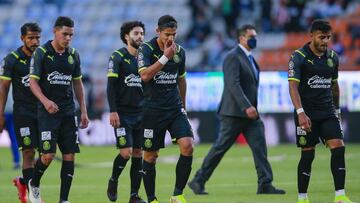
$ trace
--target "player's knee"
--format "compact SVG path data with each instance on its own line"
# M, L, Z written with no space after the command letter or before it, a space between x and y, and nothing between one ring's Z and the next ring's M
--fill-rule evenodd
M156 152L146 152L148 153L144 153L144 160L150 163L156 163L156 161L158 157L158 153Z
M132 151L132 157L141 158L143 154L141 149L133 148Z
M336 149L334 148L344 147L344 143L342 139L330 139L332 140L327 140L326 143L330 149Z
M186 156L191 156L193 153L193 145L190 141L189 143L183 144L181 147L181 154L185 155Z
M35 150L33 149L25 149L22 151L23 159L26 160L34 160L35 154Z
M303 150L301 153L301 158L302 160L307 162L312 163L313 159L314 161L315 153L315 149L310 149L308 150Z
M125 148L127 149L122 149L120 150L120 154L122 158L127 160L131 158L129 157L131 157L133 152L131 148Z
M44 165L49 165L55 157L55 154L51 153L47 154L43 154L41 157L41 160Z

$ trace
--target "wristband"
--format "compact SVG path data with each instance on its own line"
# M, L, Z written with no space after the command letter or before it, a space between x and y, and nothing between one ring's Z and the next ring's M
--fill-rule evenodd
M165 65L168 61L169 59L164 55L163 54L160 58L159 60L158 58L158 62L162 64L163 65Z
M304 111L304 109L302 108L298 108L300 109L296 109L297 114L303 113Z

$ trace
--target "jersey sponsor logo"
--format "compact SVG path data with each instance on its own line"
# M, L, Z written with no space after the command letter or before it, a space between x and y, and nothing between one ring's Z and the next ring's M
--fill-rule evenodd
M327 78L321 77L317 75L314 76L310 78L309 78L307 83L310 87L311 88L330 88L331 86L331 78Z
M178 73L173 74L162 71L158 72L154 77L154 81L155 79L156 84L176 84L177 80Z
M48 80L50 84L63 85L70 85L70 83L72 79L72 75L66 75L57 71L55 71L49 74L48 75L47 80Z
M122 128L117 128L116 131L116 135L117 137L124 136L126 135L126 131L124 127L120 127Z
M294 77L295 75L295 70L291 69L289 69L288 72L288 77Z
M4 73L5 60L2 60L0 66L0 75L3 75Z
M288 65L288 67L290 70L294 68L294 62L292 61L290 61Z
M302 145L306 145L307 141L305 137L303 136L302 135L299 139L299 144Z
M124 80L124 83L129 87L142 87L141 83L141 79L140 76L133 74L129 74L131 75L126 76Z
M108 73L113 73L114 72L113 68L114 66L114 62L111 60L110 59L108 66Z
M144 138L153 138L153 129L144 129Z
M297 135L306 135L306 131L300 127L298 125L296 129L297 131Z
M144 67L145 63L144 60L141 59L141 61L139 58L138 62L138 66L139 68Z
M51 131L44 131L42 132L41 133L41 140L43 141L47 140L51 140Z
M119 145L124 146L127 142L126 138L124 136L120 136L122 137L119 137L118 142L119 140Z
M144 56L143 53L139 52L141 53L138 53L137 59L139 60L143 60Z
M21 80L23 85L26 87L29 87L30 85L30 76L29 78L30 74L27 75L21 78L23 79Z
M22 127L24 128L20 128L20 133L21 137L29 136L30 134L30 128L28 127Z

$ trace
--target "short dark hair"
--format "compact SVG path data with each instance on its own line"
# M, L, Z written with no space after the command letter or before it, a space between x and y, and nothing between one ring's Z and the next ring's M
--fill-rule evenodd
M140 21L129 21L124 23L123 23L120 29L120 37L123 42L123 43L127 44L127 42L125 38L125 35L129 34L133 28L138 27L142 27L145 33L145 25Z
M177 22L173 16L169 15L164 15L160 17L158 21L158 26L160 30L162 30L166 28L177 28Z
M74 22L70 17L64 16L59 16L56 20L54 26L54 28L59 27L67 26L68 27L74 27Z
M21 26L20 32L21 30L21 35L24 36L28 33L26 32L40 32L40 34L42 30L38 24L34 22L27 22L29 23L25 23L25 24Z
M254 26L250 24L246 24L237 29L237 38L239 38L241 36L245 35L247 31L248 30L252 29L256 31L256 30L255 26Z
M321 19L317 19L313 21L312 20L310 31L312 33L316 31L327 32L331 31L332 29L331 25L330 25L329 21L328 21Z

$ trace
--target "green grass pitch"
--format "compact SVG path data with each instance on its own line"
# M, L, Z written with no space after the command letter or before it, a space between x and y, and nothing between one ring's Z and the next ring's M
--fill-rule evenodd
M293 145L281 145L276 147L270 147L268 151L274 174L274 185L287 191L287 195L256 195L257 181L252 155L248 146L233 146L226 155L206 185L206 189L211 194L206 196L196 196L186 186L185 193L188 203L288 203L297 202L296 169L299 157L299 150ZM81 147L81 153L75 158L78 166L75 170L75 174L69 200L73 203L102 203L109 202L106 195L107 182L111 172L113 159L117 151L114 146L104 147ZM333 183L330 168L330 152L320 144L317 148L309 190L309 196L312 203L328 203L333 202L334 194ZM169 146L161 151L157 166L157 175L156 190L160 203L168 202L173 190L175 179L175 167L178 154L178 146ZM11 181L16 176L22 171L12 169L10 149L6 148L0 148L0 203L17 203L17 192ZM353 201L360 201L360 145L348 145L346 151L347 176L346 191ZM54 161L43 177L41 187L42 198L48 203L57 203L59 198L60 168L60 162ZM129 197L129 162L120 177L119 186L119 197L117 202L126 203ZM191 179L211 146L202 144L195 147L193 169ZM140 192L141 197L146 198L144 190L142 185Z

